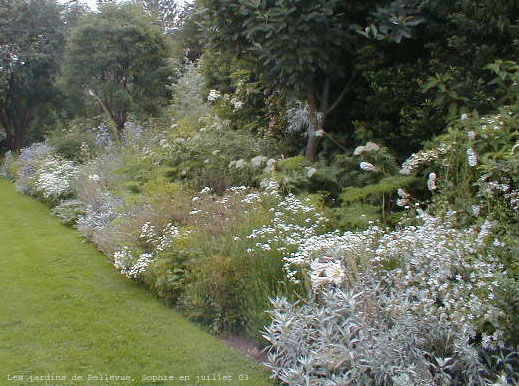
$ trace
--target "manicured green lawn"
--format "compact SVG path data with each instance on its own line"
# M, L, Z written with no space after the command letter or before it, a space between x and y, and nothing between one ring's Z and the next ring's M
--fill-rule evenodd
M254 385L273 385L268 378L268 372L182 318L178 313L167 308L142 288L119 275L99 252L91 245L84 243L75 231L64 226L49 214L45 206L33 199L18 194L10 183L0 179L0 385ZM143 380L143 376L174 376L174 380L161 381ZM131 380L111 380L105 376L129 376ZM52 379L39 381L34 376L47 376ZM56 380L56 376L66 376L66 381ZM83 377L82 381L72 379L74 375ZM181 376L190 377L182 381ZM18 376L24 380L14 380Z

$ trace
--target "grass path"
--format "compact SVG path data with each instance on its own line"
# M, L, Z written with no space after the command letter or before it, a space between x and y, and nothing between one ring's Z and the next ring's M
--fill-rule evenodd
M62 225L49 214L46 207L32 198L19 195L11 184L0 179L0 385L236 385L272 385L267 372L187 321L174 311L168 309L142 288L120 276L100 253L91 245L84 243L76 232ZM153 382L151 377L143 381L143 376L173 376L173 380ZM116 379L109 376L128 376L127 380Z

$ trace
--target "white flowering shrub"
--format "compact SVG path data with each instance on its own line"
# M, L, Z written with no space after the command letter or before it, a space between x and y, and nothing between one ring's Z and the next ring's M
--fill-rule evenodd
M105 250L101 241L103 234L110 223L120 215L119 209L122 204L122 200L101 189L98 189L93 197L91 195L90 200L85 202L86 209L84 215L79 217L76 225L81 234L89 240L95 243L104 250Z
M436 206L446 211L454 209L469 217L495 216L500 217L503 212L514 211L514 192L518 190L517 165L518 154L516 145L519 136L518 131L517 106L503 108L501 113L489 115L477 119L465 116L451 124L447 133L436 138L427 149L413 155L403 163L400 174L416 174L422 171L428 177L427 184L430 191L435 193L434 199ZM499 209L495 210L497 201L508 205L508 209L498 204Z
M17 160L18 166L15 184L18 190L22 193L31 195L32 194L36 194L36 189L37 175L40 163L50 154L53 152L53 148L46 143L36 143L27 148L22 149Z
M487 220L492 222L495 234L500 236L492 246L493 252L510 275L495 301L506 315L507 323L506 329L513 332L512 344L519 344L519 303L510 300L514 296L518 296L519 250L519 230L515 225L519 217L517 201L519 186L519 131L518 106L506 106L496 113L477 118L473 118L466 115L453 122L446 133L435 139L421 154L428 154L428 157L414 155L404 163L402 169L414 175L420 175L432 194L431 210L439 214L454 213L453 220L459 227L474 226L483 226ZM419 158L429 158L422 163L413 162Z
M425 150L412 154L402 165L400 172L401 174L408 175L414 172L425 165L429 164L443 155L447 154L450 150L448 146L444 143L440 143L440 145L435 149Z
M275 250L283 253L289 249L297 247L310 237L318 234L324 230L327 219L321 212L312 202L311 198L301 199L297 198L292 193L284 197L279 197L279 201L268 210L274 215L270 223L258 229L254 229L246 238L254 241L254 246L248 249L249 252Z
M244 131L231 130L226 127L213 116L207 119L203 128L196 135L174 138L169 141L167 148L162 149L164 164L170 171L171 178L188 182L194 189L199 190L206 186L216 189L220 193L231 186L240 185L252 186L268 165L267 161L279 151L279 145L271 139L259 137Z
M73 195L75 185L79 172L79 168L75 162L67 160L52 154L48 154L41 162L38 166L35 176L35 191L45 199L56 201Z
M290 385L343 385L404 384L408 385L485 384L476 346L491 350L504 346L511 338L501 324L504 314L493 302L507 273L498 258L487 252L487 246L494 238L491 233L492 224L488 222L479 229L458 230L447 220L423 214L418 224L391 231L376 227L360 232L335 233L315 236L302 243L298 251L284 257L289 279L304 277L312 294L306 302L300 305L280 299L274 301L273 322L263 334L271 343L269 363L274 375Z

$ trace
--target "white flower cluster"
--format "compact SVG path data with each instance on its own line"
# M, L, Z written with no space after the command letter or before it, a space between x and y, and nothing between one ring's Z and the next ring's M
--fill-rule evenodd
M231 161L228 166L230 168L242 169L246 167L249 164L243 159L238 159L240 160Z
M235 205L246 204L243 209L244 213L246 213L250 210L254 209L255 205L262 201L264 197L269 196L269 193L265 192L259 192L254 190L250 187L244 186L232 186L225 191L221 197L216 196L206 197L211 199L212 202L219 204L224 211L228 211L234 209ZM193 208L189 213L190 215L195 216L199 215L202 216L211 216L215 215L211 211L207 211L207 203L202 196L211 192L210 188L206 187L200 191L198 195L192 198ZM233 218L224 217L226 223L234 221Z
M433 172L432 172L428 175L427 186L430 191L435 191L437 188L436 182L437 178L437 174Z
M52 154L47 156L39 166L35 176L35 190L43 195L44 198L51 199L59 199L71 195L73 192L73 187L79 173L79 167L72 161L65 160Z
M281 251L287 251L287 248L298 246L310 237L318 234L327 220L320 212L317 207L311 204L309 199L303 201L292 194L289 194L269 210L274 213L270 224L252 231L248 238L256 242L256 248L249 249L249 252L260 250L268 251L272 250ZM263 193L272 196L272 191L267 190Z
M166 224L162 230L158 233L155 227L150 222L146 222L141 228L141 232L139 238L151 247L151 252L153 255L164 250L171 245L175 238L177 238L180 234L179 228L170 223Z
M115 252L113 258L113 263L116 268L125 276L129 278L137 278L148 268L152 261L153 256L150 254L144 253L138 258L136 262L134 257L129 249L125 246Z
M505 198L510 201L509 202L509 203L512 209L516 211L519 211L519 190L514 190L509 193L505 194Z
M356 263L361 257L370 253L374 247L375 238L380 234L380 229L376 227L371 227L367 231L359 232L348 231L341 235L337 232L312 236L302 242L297 251L284 257L284 268L289 280L295 282L299 282L298 275L299 271L307 272L309 267L313 289L321 286L320 280L314 282L315 273L313 273L312 263L316 261L329 264L331 270L339 262L345 267L349 275L353 274L356 269Z
M475 167L478 163L478 158L477 154L472 146L466 150L468 162L471 167Z
M503 129L504 123L503 116L500 114L494 114L496 115L487 116L480 118L483 123L480 128L483 130L482 137L487 139L489 135L491 136L494 134L491 132L498 132Z
M510 182L508 178L503 178L499 181L490 181L484 184L484 190L483 188L484 193L490 197L494 196L496 194L500 195L498 194L506 193L505 196L507 195L510 190Z
M174 226L173 224L169 223L163 229L161 234L155 242L156 246L156 251L162 252L171 245L174 239L181 235L178 227Z
M244 102L239 100L235 97L233 97L230 102L231 102L234 111L237 111L242 109L244 105Z
M250 162L253 167L258 168L262 167L267 161L269 159L265 156L260 155L253 158L252 158Z
M263 171L265 173L269 173L274 170L277 160L273 158L271 158L266 161L266 165Z
M222 97L220 92L216 90L212 89L212 91L211 89L207 98L208 101L210 102L214 102Z
M205 187L198 193L202 194L200 195L207 194L211 193L212 189L211 188L206 186L207 187Z
M148 243L152 243L153 241L157 236L157 234L155 228L150 222L146 222L141 228L141 232L139 237L144 240Z
M372 163L366 162L361 162L359 165L360 169L367 171L375 171L375 167Z
M277 195L280 187L278 182L272 179L265 179L260 182L260 187L267 193L271 195Z
M179 228L170 223L163 227L162 231L157 232L156 227L149 222L147 222L142 225L139 237L146 245L148 250L137 257L132 252L127 246L123 246L116 251L113 256L113 265L125 276L131 278L137 278L148 269L159 252L163 251L171 245L176 238L180 236Z
M401 174L408 175L415 171L421 166L439 158L439 156L446 154L450 148L445 144L441 144L438 149L434 149L421 151L417 153L413 153L409 158L405 160L401 167L400 172Z
M430 216L424 213L421 218L423 224L390 231L374 226L362 232L347 232L342 235L335 233L311 236L301 244L298 251L284 258L288 278L293 280L299 271L309 275L314 289L322 285L319 273L325 269L324 264L328 264L328 270L336 270L330 283L337 284L339 279L347 279L352 286L374 285L378 283L391 290L387 298L386 309L399 313L411 311L416 317L438 319L461 334L473 334L475 320L486 320L498 327L497 316L499 312L492 302L502 277L506 274L498 259L482 253L491 235L493 223L487 220L479 231L475 229L457 230L446 220ZM339 271L338 263L343 264Z
M366 145L356 147L353 154L356 156L357 156L365 152L377 151L380 150L380 146L377 144L373 142L367 142Z

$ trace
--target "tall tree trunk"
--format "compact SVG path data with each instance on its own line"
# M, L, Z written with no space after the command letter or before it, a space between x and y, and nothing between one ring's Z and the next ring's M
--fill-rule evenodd
M15 141L16 141L15 131L13 126L12 123L7 116L6 112L2 110L0 110L0 123L6 134L7 142L7 148L12 151L16 151Z
M15 132L14 142L14 146L13 151L19 152L25 145L25 139L26 127L24 126L19 126Z
M323 92L321 96L321 109L319 107L316 94L313 90L309 93L308 103L309 109L309 124L307 132L307 143L305 153L306 158L313 163L317 161L319 147L324 130L326 117L326 113L320 110L323 108L327 108L329 93L329 85L328 80L325 83Z
M24 147L26 134L30 123L32 119L32 111L29 109L19 112L17 117L13 118L4 111L0 111L0 124L5 131L7 139L7 148L13 152L17 152Z
M3 124L6 133L7 139L7 148L13 152L17 152L24 147L25 143L25 138L26 128L24 125L15 127L11 122L6 123L8 124Z
M124 129L124 126L128 119L128 114L125 109L122 111L118 110L109 103L103 104L100 99L99 102L108 114L111 119L115 125L117 131L116 135L120 138Z
M17 77L13 77L9 79L9 83L0 104L0 124L5 131L7 139L7 145L8 149L14 152L18 152L25 144L25 137L34 115L34 107L26 105L20 95L21 92L17 86Z
M8 127L6 127L4 126L7 138L7 148L12 151L16 151L15 147L15 139L14 132Z
M326 76L322 85L322 91L319 97L313 87L310 91L308 96L309 114L309 126L307 132L307 144L305 152L305 155L308 160L313 163L317 161L319 146L326 124L327 116L340 104L344 97L350 89L356 76L356 72L354 71L342 91L338 96L333 104L330 105L330 80L329 76Z

